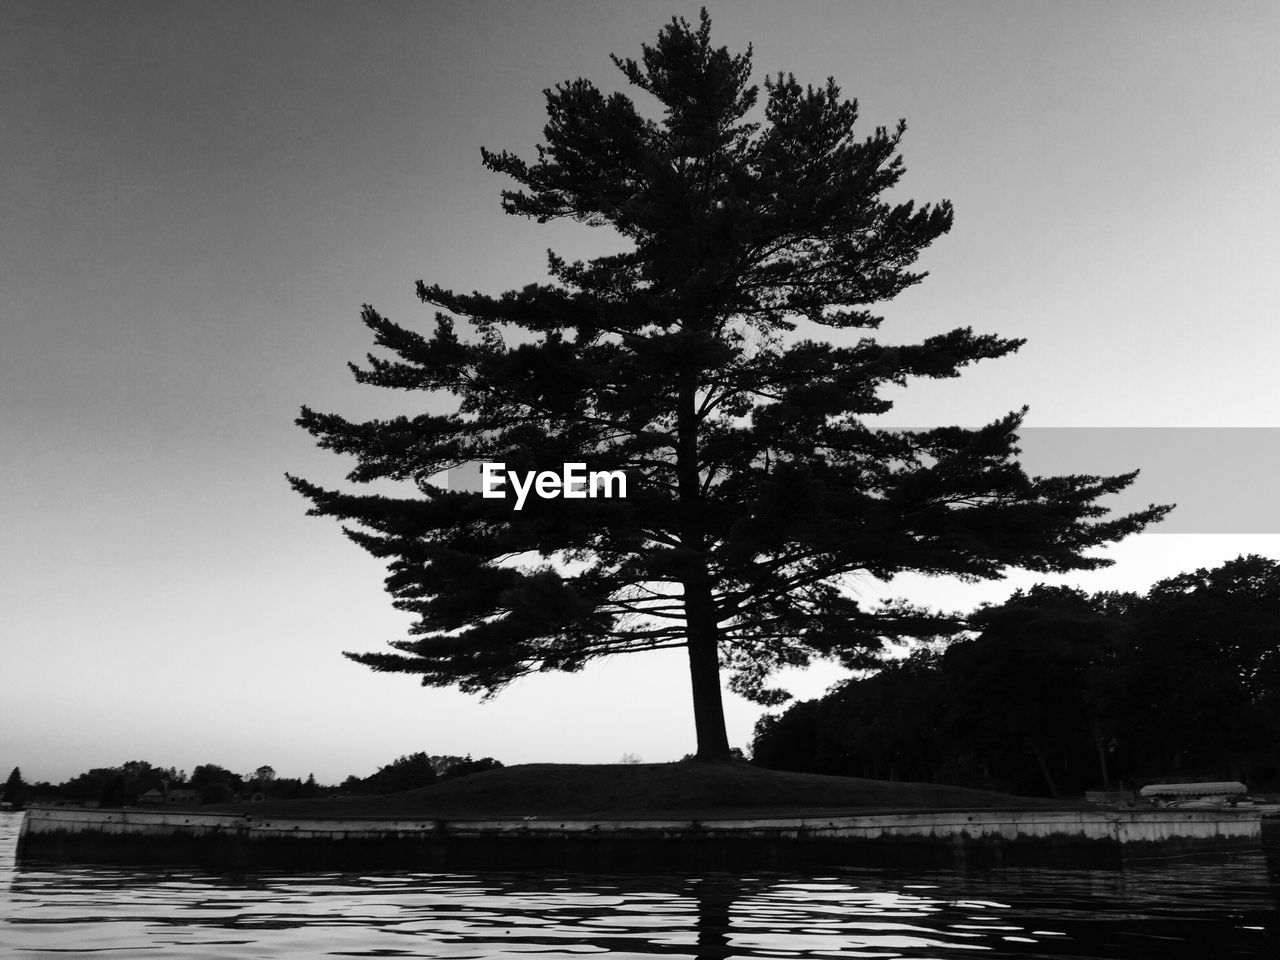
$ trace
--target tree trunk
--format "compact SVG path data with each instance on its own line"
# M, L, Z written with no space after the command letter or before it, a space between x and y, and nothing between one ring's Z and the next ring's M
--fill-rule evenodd
M1056 798L1060 797L1060 792L1051 772L1043 752L1039 745L1032 738L1028 737L1027 742L1035 757L1049 789L1051 797Z
M704 604L692 597L686 587L687 643L697 744L696 758L700 760L728 760L730 755L722 703L718 649L718 634L713 610L699 610ZM705 608L710 606L710 596L705 597Z
M696 374L690 370L683 376L678 398L677 451L677 475L681 514L681 541L687 553L683 578L687 649L689 660L697 745L696 758L705 761L727 760L730 756L723 710L720 680L718 618L709 578L703 522L701 476L699 468L698 421L696 410Z
M1100 720L1094 718L1094 739L1099 762L1103 789L1110 789L1109 771L1107 762L1105 744Z

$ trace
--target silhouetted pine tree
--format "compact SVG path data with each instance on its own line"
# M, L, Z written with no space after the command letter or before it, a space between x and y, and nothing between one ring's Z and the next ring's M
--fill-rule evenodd
M25 800L26 786L22 778L19 767L14 767L6 781L3 793L4 799L16 809L21 809Z
M357 457L350 481L404 480L404 496L345 494L290 477L318 514L354 522L347 535L389 565L388 591L418 622L393 653L347 654L376 670L420 674L423 684L490 692L531 671L576 670L594 657L680 646L688 650L699 758L728 757L719 672L732 669L731 688L766 703L786 697L764 685L772 670L822 657L864 665L885 637L930 633L953 624L906 607L866 609L841 588L850 573L886 578L904 571L993 579L1010 567L1055 571L1100 566L1083 551L1139 530L1164 514L1164 507L1103 521L1097 498L1128 486L1134 475L1030 478L1014 460L1019 411L979 429L942 428L910 433L872 428L865 419L891 409L880 389L919 377L952 377L973 361L1007 355L1022 342L956 329L912 345L884 346L869 335L881 322L871 309L923 278L911 268L922 250L951 227L952 207L884 201L904 172L898 149L905 126L856 136L857 107L830 81L815 90L784 74L765 81L761 116L749 58L711 45L705 12L698 27L673 19L638 61L614 58L627 80L658 103L662 116L652 120L621 93L605 94L582 78L546 91L548 122L536 162L483 150L483 163L524 187L502 194L505 211L542 222L560 218L612 228L630 243L628 251L573 264L550 254L551 282L491 296L418 283L420 300L438 309L431 334L399 326L366 305L362 319L393 358L374 356L353 372L360 383L456 396L456 411L358 423L304 408L299 421L325 448ZM511 470L559 470L568 461L627 471L629 499L530 499L524 508L431 484L440 471L474 460L504 462Z

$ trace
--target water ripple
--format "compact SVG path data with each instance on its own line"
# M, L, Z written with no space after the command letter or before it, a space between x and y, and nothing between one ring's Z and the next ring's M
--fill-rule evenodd
M1277 887L1263 855L1162 861L1121 871L1014 869L975 875L852 869L818 876L701 874L597 876L539 873L326 873L229 876L187 870L32 866L15 871L11 854L19 817L0 814L0 952L8 959L172 956L181 960L224 958L402 957L459 960L502 957L574 958L606 954L612 960L767 958L1047 958L1076 960L1280 957Z

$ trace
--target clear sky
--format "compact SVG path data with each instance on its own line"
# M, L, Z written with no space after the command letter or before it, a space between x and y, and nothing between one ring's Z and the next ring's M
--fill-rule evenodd
M582 228L540 227L502 215L497 197L507 183L480 167L481 145L531 154L544 122L542 88L582 75L611 90L623 84L607 55L633 56L673 14L696 18L697 4L665 2L3 2L0 15L0 767L51 780L136 758L189 770L199 762L335 781L414 751L495 756L505 762L671 760L694 748L687 683L679 653L608 661L576 675L528 678L489 703L350 664L341 650L378 650L407 626L381 592L382 569L287 489L285 470L332 485L347 467L292 424L301 403L354 418L402 413L413 399L354 386L345 367L370 347L357 313L365 301L402 323L430 319L412 297L414 280L495 292L543 278L546 247L589 256L609 240ZM716 42L754 49L758 76L784 69L815 83L833 75L873 127L907 118L905 196L955 202L956 226L925 258L931 277L886 309L885 338L906 341L959 325L1030 339L1021 352L952 381L909 388L892 416L893 424L980 423L1027 403L1033 427L1278 428L1280 192L1280 4L1260 2L735 2L709 3ZM1062 580L1090 587L1146 588L1154 579L1251 551L1280 558L1280 524L1215 529L1211 518L1191 533L1146 534L1119 546L1110 571ZM972 590L918 581L896 585L915 599L950 606L1007 595L1012 582ZM759 709L730 697L730 742L745 746ZM1180 500L1178 459L1165 457L1148 481ZM796 678L795 690L812 697L839 675L823 669ZM1263 503L1275 478L1258 475L1251 491ZM1190 444L1187 460L1218 464Z

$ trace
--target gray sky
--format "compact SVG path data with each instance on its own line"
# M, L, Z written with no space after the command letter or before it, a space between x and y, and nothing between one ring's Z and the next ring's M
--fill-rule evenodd
M243 771L268 762L282 775L337 780L414 751L492 755L509 762L673 759L693 748L691 712L679 653L608 661L578 675L531 678L489 703L366 671L339 651L379 649L407 625L381 592L382 570L286 488L284 471L335 484L345 467L291 423L301 403L354 418L405 412L413 399L354 386L344 366L370 348L357 312L364 301L403 323L429 318L411 296L414 280L494 292L543 278L544 249L591 256L608 238L576 227L540 227L502 215L497 193L509 184L480 167L480 145L531 154L543 124L542 88L581 75L610 90L623 84L607 54L634 55L674 13L696 18L696 3L74 2L5 0L0 6L0 579L0 767L55 782L88 767L139 759L186 768L209 761ZM956 227L925 258L932 276L886 309L885 338L906 341L963 324L1031 341L1020 353L951 381L910 387L890 423L981 423L1027 402L1034 427L1280 427L1276 386L1280 159L1280 7L1273 3L736 2L709 4L717 43L754 46L757 76L784 69L815 83L830 75L861 102L866 128L907 118L905 196L956 203ZM1116 549L1116 568L1067 582L1129 588L1250 550L1280 558L1276 525L1266 533L1146 534ZM948 606L1004 596L1011 583L964 591L942 583L902 583L914 598ZM745 745L758 709L730 702L731 743ZM814 696L838 675L815 670L796 689ZM1178 482L1177 462L1164 459L1153 499Z

